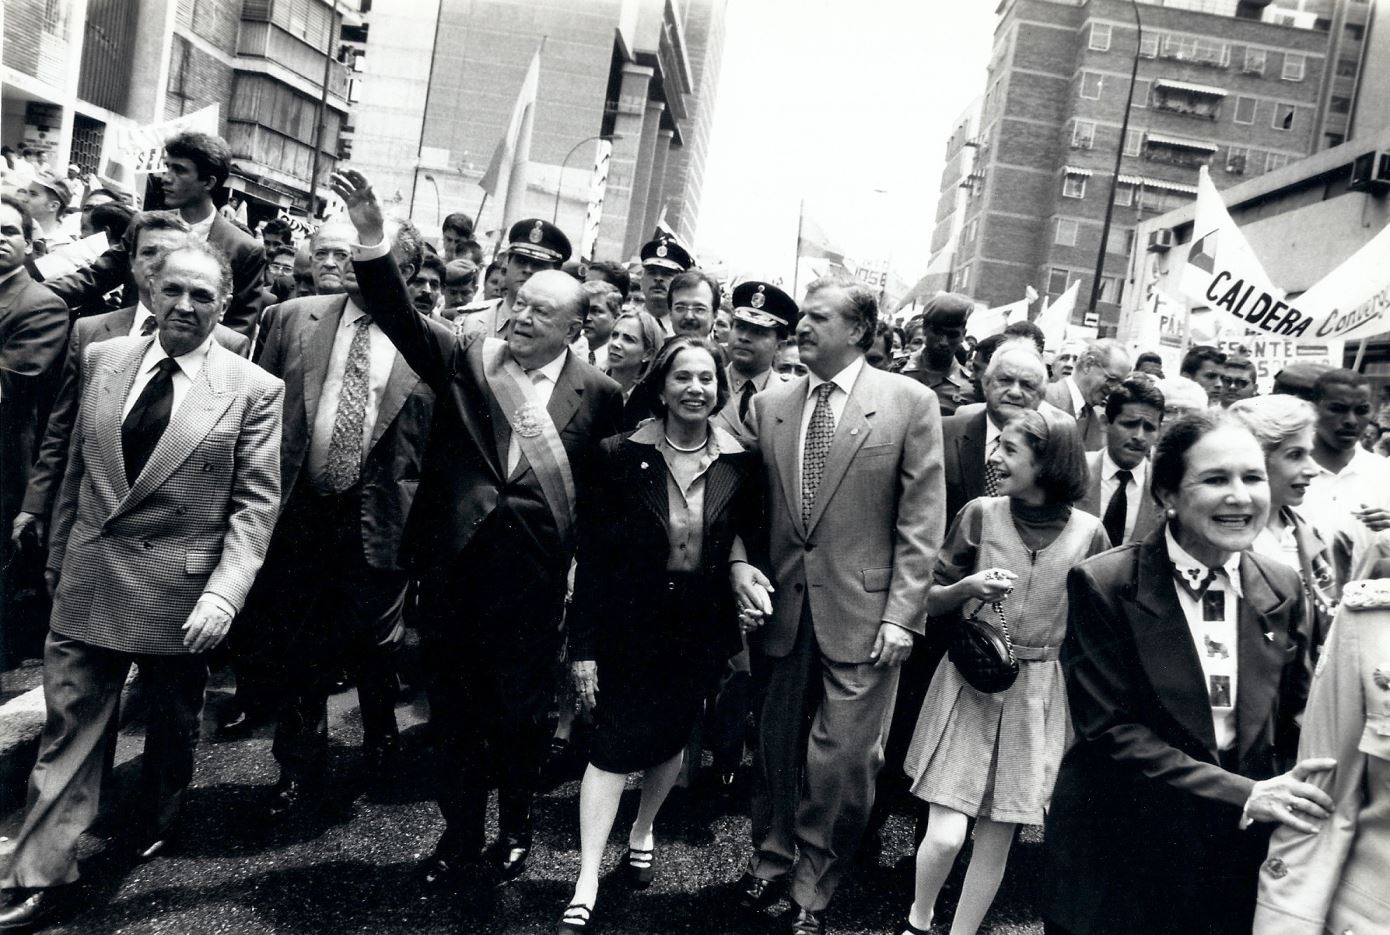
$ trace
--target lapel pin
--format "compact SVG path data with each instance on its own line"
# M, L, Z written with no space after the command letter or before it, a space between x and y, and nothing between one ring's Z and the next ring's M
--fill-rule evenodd
M640 463L640 468L644 470L649 468L648 467L648 462L644 461Z
M856 428L852 428L854 429L851 429L849 434L853 436L858 434L859 430Z
M1265 631L1264 635L1267 641L1272 642L1274 641L1274 633L1271 631Z

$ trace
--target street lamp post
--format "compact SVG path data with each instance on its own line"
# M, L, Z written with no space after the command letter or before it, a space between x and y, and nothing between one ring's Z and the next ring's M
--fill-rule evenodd
M557 188L552 218L552 223L558 223L558 212L560 204L563 186L563 178L566 165L570 159L580 147L588 143L602 140L613 141L621 139L621 134L601 134L584 139L575 144L567 154L561 164L559 176L557 180Z
M1137 0L1131 0L1137 31L1129 87L1122 122L1120 137L1115 156L1114 171L1111 178L1097 259L1088 309L1094 315L1100 294L1114 207L1114 200L1125 147L1142 44L1143 30Z

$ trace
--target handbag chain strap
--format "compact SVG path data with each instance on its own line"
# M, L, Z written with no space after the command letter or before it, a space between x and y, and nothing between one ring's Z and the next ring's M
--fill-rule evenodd
M978 619L979 613L986 606L991 607L999 618L1003 638L1010 660L1014 659L1015 655L1006 615L1002 601L993 601L988 603L982 602L971 615L971 619Z

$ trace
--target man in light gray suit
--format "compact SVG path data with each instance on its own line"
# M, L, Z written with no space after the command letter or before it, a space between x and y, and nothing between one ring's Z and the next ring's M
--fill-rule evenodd
M1106 446L1087 455L1089 478L1086 496L1076 503L1077 508L1101 518L1113 545L1144 540L1159 524L1162 515L1150 492L1150 452L1163 423L1165 398L1152 379L1136 375L1124 381L1109 394L1106 403Z
M212 329L227 307L232 273L218 248L189 239L157 261L153 271L156 336L120 338L90 345L80 363L80 400L62 489L55 509L46 576L54 602L45 652L44 685L47 719L10 870L0 887L10 892L0 915L0 929L33 926L63 897L53 889L76 880L75 844L96 816L109 722L132 660L139 663L150 703L133 850L142 857L153 857L171 840L184 790L190 780L207 669L202 653L222 642L262 563L280 502L281 381L213 342Z
M868 821L898 680L898 668L924 627L923 602L945 522L939 405L935 393L915 381L868 367L863 355L874 339L878 310L873 292L860 285L820 279L810 287L796 331L801 358L810 375L769 389L755 398L749 422L753 440L764 458L770 541L751 556L761 568L735 557L730 570L747 627L761 624L762 651L770 662L756 763L752 823L754 854L738 887L742 906L764 909L790 884L789 932L816 935L824 931L824 914Z
M51 511L65 471L72 428L78 404L78 373L87 345L119 337L147 336L156 330L149 274L152 264L172 246L182 243L190 228L179 216L163 212L146 212L136 216L123 239L130 257L132 276L137 285L139 298L136 305L75 320L70 334L59 389L49 415L44 436L28 480L20 513L13 520L12 537L18 542L26 527L33 526L39 541L44 541ZM218 323L214 329L213 340L238 356L249 357L250 339Z

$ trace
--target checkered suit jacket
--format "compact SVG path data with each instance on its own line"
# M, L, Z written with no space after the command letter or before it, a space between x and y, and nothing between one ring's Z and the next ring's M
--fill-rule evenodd
M201 370L134 485L127 485L121 447L122 410L142 356L154 338L117 338L89 346L81 359L81 395L64 482L54 512L48 568L60 572L50 625L55 633L123 652L159 654L184 653L181 628L200 595L211 591L239 610L263 560L280 506L280 452L283 382L214 343Z

